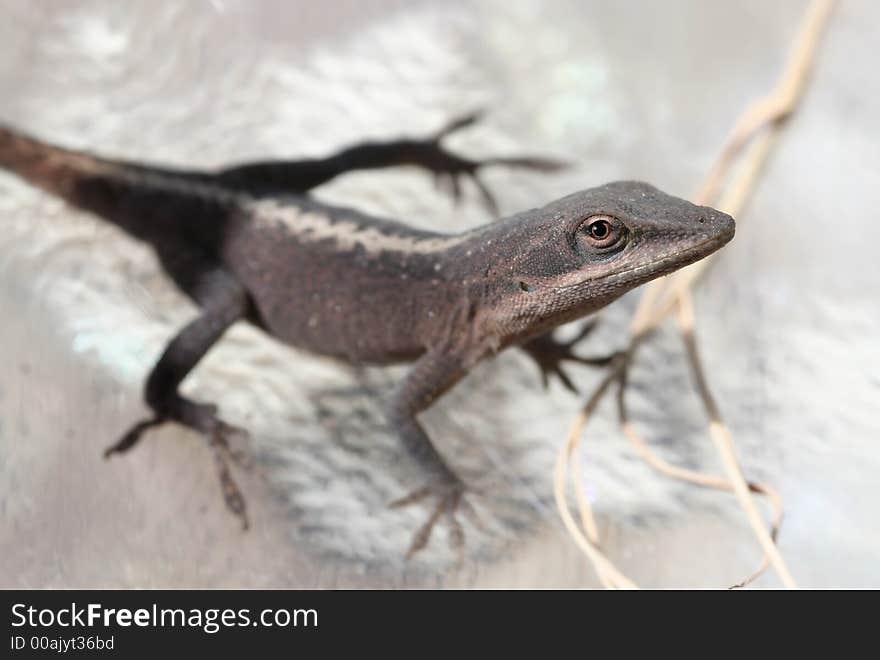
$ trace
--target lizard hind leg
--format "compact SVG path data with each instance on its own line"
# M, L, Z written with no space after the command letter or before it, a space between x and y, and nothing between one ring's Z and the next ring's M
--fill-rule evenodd
M462 199L462 179L470 179L476 189L485 208L494 218L500 214L493 194L480 177L481 172L490 167L527 170L549 173L568 167L569 163L556 159L529 155L476 158L462 157L442 144L449 135L476 124L482 115L477 112L458 117L430 135L420 138L403 138L381 142L366 142L354 145L324 158L289 161L268 161L247 163L222 170L213 175L218 182L258 195L283 191L302 194L346 172L401 166L415 166L432 173L438 188L447 189L456 203Z
M511 169L521 169L549 173L567 168L570 164L559 159L536 156L500 156L479 158L475 159L459 156L445 148L441 143L449 135L476 124L482 117L482 112L477 111L455 118L429 138L415 143L416 149L411 149L410 157L413 163L434 172L437 189L447 189L457 205L462 199L461 179L469 178L479 194L483 206L490 215L496 218L501 214L494 195L479 175L484 168L498 166Z
M132 426L119 441L105 451L105 457L130 450L140 441L146 431L167 422L177 422L202 434L214 456L226 506L241 519L244 529L248 526L245 501L231 474L229 461L242 464L241 456L232 449L229 441L236 437L246 437L247 433L220 420L215 405L196 402L182 396L178 391L179 384L234 322L246 316L249 308L249 300L242 287L224 271L211 271L202 276L200 301L203 306L202 314L186 326L169 344L148 377L144 393L145 400L153 412L153 416Z
M105 458L128 451L139 442L147 430L172 421L181 423L200 432L204 437L213 454L224 500L228 509L241 520L244 529L249 528L245 500L231 473L230 462L245 466L244 458L233 449L229 441L233 438L247 438L247 432L222 421L216 416L216 407L210 404L201 404L175 394L169 397L155 416L137 423L128 430L119 441L106 449L104 453Z

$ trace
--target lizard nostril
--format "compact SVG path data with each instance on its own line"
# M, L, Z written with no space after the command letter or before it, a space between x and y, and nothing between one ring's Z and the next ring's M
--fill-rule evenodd
M701 224L705 223L705 217L701 216L700 215L699 222Z
M526 282L520 281L519 283L519 287L522 291L526 292L530 292L531 288Z

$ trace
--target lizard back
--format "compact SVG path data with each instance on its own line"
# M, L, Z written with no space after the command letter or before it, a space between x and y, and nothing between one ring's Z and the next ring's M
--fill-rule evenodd
M217 267L230 271L245 287L255 308L251 320L290 345L355 362L384 363L414 359L449 329L442 313L453 306L462 289L441 266L446 251L462 242L463 238L418 230L404 224L321 203L304 195L247 191L212 173L155 167L104 158L58 147L0 127L0 166L77 207L88 210L152 246L168 274L183 291L198 301L198 283L203 272Z

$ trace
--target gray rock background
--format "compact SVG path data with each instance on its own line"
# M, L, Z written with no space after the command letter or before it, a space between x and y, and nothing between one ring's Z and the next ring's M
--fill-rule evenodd
M132 454L105 463L101 450L143 414L140 385L165 343L195 312L161 274L151 252L114 230L0 173L0 587L594 586L592 570L563 531L553 506L551 466L580 400L557 385L542 392L533 364L512 351L482 366L425 416L438 445L467 478L487 490L476 504L489 530L467 528L469 556L457 569L443 530L420 558L406 565L400 557L426 510L387 511L384 503L418 485L419 476L384 428L380 405L403 368L356 370L281 346L248 327L235 327L185 384L194 397L218 402L226 420L250 428L256 469L239 477L251 510L252 529L243 535L220 501L211 461L198 436L174 427L162 428ZM506 213L535 206L573 190L621 178L641 178L683 197L694 191L740 111L774 82L807 3L800 0L731 3L671 2L301 2L21 2L0 1L0 119L56 142L134 159L207 167L247 159L321 154L363 139L422 134L475 107L489 110L484 123L455 137L451 144L467 154L541 152L574 160L575 168L554 176L495 171L488 178ZM880 532L876 512L880 466L880 268L877 264L880 88L875 70L880 5L852 0L838 6L803 107L783 133L756 195L696 298L701 348L748 476L776 485L787 505L780 546L799 582L809 586L880 586ZM584 471L612 559L644 586L719 586L739 581L757 565L761 553L733 499L659 478L633 455L606 406L587 432ZM670 327L641 354L630 402L639 426L667 459L717 472L675 332ZM319 190L319 197L425 226L459 229L487 221L473 196L457 209L419 172L398 170L350 175ZM589 349L597 353L619 346L635 296L609 308ZM599 374L577 370L576 380L586 392ZM758 584L777 586L771 574Z

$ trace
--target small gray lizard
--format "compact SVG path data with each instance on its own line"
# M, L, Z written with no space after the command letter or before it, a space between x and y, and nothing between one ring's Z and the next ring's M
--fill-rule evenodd
M166 273L202 310L168 345L146 380L144 397L154 416L135 425L106 454L132 449L148 428L173 420L202 433L215 454L226 503L247 524L245 502L229 471L229 436L244 432L221 421L214 406L179 394L178 385L233 323L246 320L291 346L354 363L415 363L389 400L387 419L406 450L424 469L427 485L394 503L400 507L433 495L437 502L409 548L410 555L425 546L438 519L447 517L457 546L464 538L455 512L470 510L465 485L433 445L417 417L480 361L510 346L520 346L537 360L544 378L553 373L572 386L561 365L566 361L590 362L551 335L555 327L595 312L634 287L703 258L727 243L734 235L734 219L712 208L696 206L641 182L621 181L577 192L557 201L454 235L417 230L403 224L315 201L307 192L346 171L404 165L423 167L445 181L458 199L463 176L471 177L491 212L496 208L492 195L477 176L482 167L497 165L551 171L560 163L540 158L467 159L449 152L440 142L448 133L474 123L475 115L458 119L427 139L364 143L320 159L251 163L214 172L178 170L104 158L51 145L0 126L0 165L34 185L112 223L153 247Z

